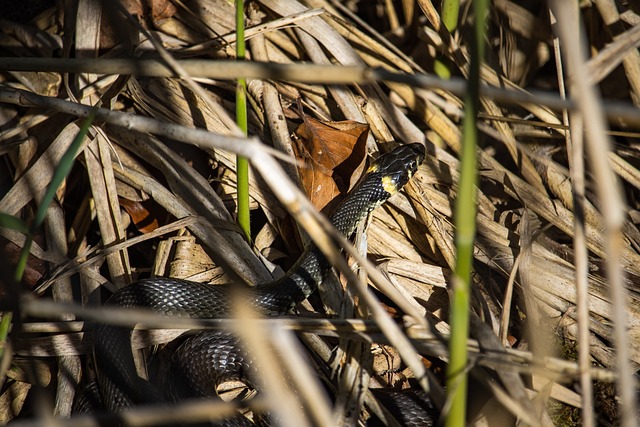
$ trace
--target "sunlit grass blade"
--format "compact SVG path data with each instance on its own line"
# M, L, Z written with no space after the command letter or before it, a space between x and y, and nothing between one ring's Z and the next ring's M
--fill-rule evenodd
M484 35L485 19L488 8L488 0L476 0L474 4L475 24L471 49L470 73L467 93L465 97L465 114L463 122L463 145L461 153L461 171L458 195L455 203L456 249L457 257L452 287L450 357L447 373L447 389L450 408L446 421L448 427L461 427L466 425L467 381L467 341L469 333L469 314L470 286L473 261L473 252L476 230L477 169L476 152L479 135L477 125L477 121L480 105L479 93L480 85L480 67L484 49Z
M249 199L249 168L248 159L238 156L236 161L237 183L237 221L244 233L247 241L251 241L250 224ZM237 80L236 93L236 121L239 127L246 136L248 133L247 104L246 97L247 87L245 78ZM237 33L236 46L236 56L238 60L245 60L244 17L244 4L243 0L236 0L236 29Z

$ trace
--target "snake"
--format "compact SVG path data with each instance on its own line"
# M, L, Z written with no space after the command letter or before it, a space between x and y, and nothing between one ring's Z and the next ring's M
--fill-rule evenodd
M117 411L135 405L211 396L217 385L228 379L250 378L244 382L249 383L256 368L252 362L254 358L246 354L233 334L225 331L202 331L185 340L174 352L162 390L137 375L131 347L131 329L103 323L95 325L93 339L98 388L104 410ZM256 312L264 316L286 315L315 291L331 271L331 264L316 245L311 243L282 278L266 283L253 286L233 284L213 285L173 278L158 277L141 280L118 290L107 300L106 305L127 308L144 308L164 316L208 319L231 317L238 294ZM425 146L419 142L401 145L373 161L360 180L341 202L329 219L338 232L347 237L351 236L362 221L406 184L415 173L425 157Z

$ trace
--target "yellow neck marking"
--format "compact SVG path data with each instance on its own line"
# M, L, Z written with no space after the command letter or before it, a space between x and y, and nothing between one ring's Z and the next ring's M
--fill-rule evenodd
M398 189L392 178L389 176L386 176L382 177L382 185L385 191L391 195L397 194L398 190Z

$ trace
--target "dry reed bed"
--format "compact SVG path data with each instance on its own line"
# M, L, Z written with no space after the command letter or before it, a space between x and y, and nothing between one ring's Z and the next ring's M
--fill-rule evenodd
M575 386L581 373L575 360L562 359L552 343L578 340L580 324L587 326L593 380L614 382L617 311L625 312L629 338L625 345L633 366L640 362L640 313L636 285L640 270L637 193L640 184L635 129L620 121L609 124L619 132L606 159L620 181L628 202L617 250L627 289L623 307L613 306L607 274L614 269L605 231L610 226L594 184L600 175L587 174L584 214L585 232L577 244L589 250L589 259L574 253L574 197L568 170L576 156L566 149L570 123L573 150L582 139L579 112L566 117L541 104L502 105L484 97L481 129L485 137L479 156L480 172L473 309L485 322L473 324L472 361L498 376L503 384L489 383L501 404L530 424L551 424L551 418L529 399L550 397L578 408L586 402ZM405 313L408 327L401 333L376 302L368 313L345 303L352 300L339 283L327 284L322 296L326 310L346 318L373 316L373 320L343 326L311 325L296 319L240 328L249 345L265 354L269 408L296 425L355 424L364 400L369 411L379 411L367 385L387 381L401 383L424 368L415 348L432 363L446 358L446 347L433 334L448 332L446 289L455 258L451 207L456 195L462 104L453 93L382 82L366 85L319 85L292 81L249 80L250 133L284 153L292 153L291 129L298 123L294 102L301 98L308 113L333 120L348 119L371 124L367 147L372 153L391 141L422 141L430 148L427 159L408 189L375 213L368 234L368 254L388 278L375 278L376 289ZM235 147L228 151L179 144L140 129L100 123L91 129L77 166L48 213L44 232L32 249L35 279L44 271L35 261L48 264L43 279L33 281L35 295L51 295L56 302L72 302L72 278L79 278L83 303L99 302L99 290L120 288L143 271L218 283L237 279L257 284L283 273L266 259L293 248L282 246L280 235L292 236L287 210L300 219L299 199L280 204L297 181L292 163L280 162L288 180L258 164L250 183L253 206L265 219L252 250L232 223ZM379 67L396 72L423 73L438 53L447 51L456 74L466 75L465 25L457 39L443 32L430 1L404 1L384 10L371 25L388 30L383 36L339 3L311 0L304 3L261 0L247 8L249 60L290 64L301 62ZM18 87L47 97L65 93L70 99L154 118L161 122L206 129L216 135L238 135L232 116L234 81L83 74L60 75L53 73L4 72L5 88ZM36 366L42 384L56 384L55 415L68 415L75 388L84 368L79 357L91 349L71 308L28 299L23 310L31 314L57 313L57 322L29 322L19 340L12 339L16 371L3 364L4 388L0 403L6 421L19 412L34 382L26 379L25 361L45 355ZM14 182L0 201L0 211L28 218L50 179L56 163L79 129L72 117L49 110L2 105L6 124L0 135L4 182ZM557 87L559 83L548 65L565 46L554 38L547 10L539 4L527 10L511 1L494 1L489 34L491 53L482 78L490 85L523 91L533 86ZM637 71L638 17L632 10L616 10L613 1L603 1L584 11L592 58L583 71L603 88L604 95L632 102L639 100L640 76ZM177 59L192 58L233 59L234 11L229 2L213 0L165 10L153 23L167 53ZM93 58L115 40L111 34L116 27L120 44L109 53L114 57L138 54L152 57L159 48L144 38L130 21L105 10L103 20L88 4L66 17L75 17L75 57ZM15 30L2 34L12 55L49 57L56 48L69 49L54 9L44 12L24 34ZM153 206L175 218L153 231L136 238L128 215L122 215L119 197ZM350 338L356 333L383 345L392 341L404 359L387 346L381 352L388 365L370 377L370 345ZM578 318L576 264L588 265L588 318ZM136 244L148 251L151 238L179 236L159 245L153 264L147 252L144 265ZM75 314L132 322L132 315L75 310ZM302 338L316 365L310 366L299 343L291 339L291 330L303 331ZM20 248L24 237L3 228L2 238ZM334 404L325 400L319 374L337 395ZM434 399L443 394L441 387L429 372ZM195 236L215 265L194 247ZM616 38L597 31L605 21ZM376 301L373 293L362 293L360 302ZM290 375L296 392L278 379ZM316 334L341 337L339 341L319 339ZM167 336L150 337L152 343L167 342ZM212 135L213 147L227 142ZM301 412L296 398L308 403ZM181 142L194 143L186 132ZM65 189L79 200L65 198ZM513 372L527 373L527 382ZM57 370L50 360L58 354Z

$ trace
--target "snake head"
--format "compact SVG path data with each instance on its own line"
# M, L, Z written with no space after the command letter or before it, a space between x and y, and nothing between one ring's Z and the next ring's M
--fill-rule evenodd
M413 143L400 146L388 153L382 155L375 160L368 169L368 173L374 173L381 177L382 183L385 190L391 195L397 193L410 179L415 173L425 157L425 148L423 144L419 143Z

